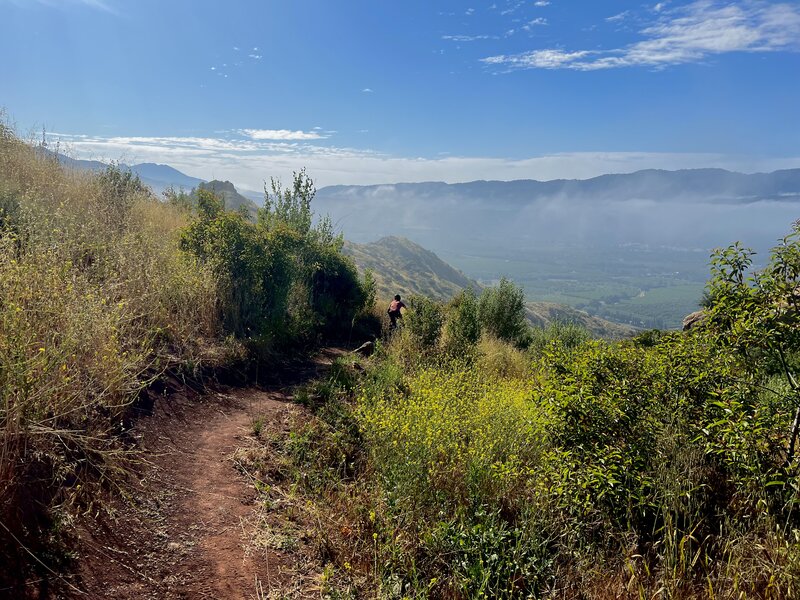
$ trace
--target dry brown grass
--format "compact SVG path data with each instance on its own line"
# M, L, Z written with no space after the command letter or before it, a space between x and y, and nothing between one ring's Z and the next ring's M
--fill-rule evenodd
M64 171L57 162L17 139L9 129L0 125L0 374L0 518L2 523L0 559L23 564L30 558L18 545L24 544L37 553L43 550L42 541L51 536L54 515L68 514L67 507L92 505L96 486L119 479L126 469L126 454L116 440L124 413L141 388L168 368L195 371L208 362L219 362L225 356L217 316L216 285L211 274L178 250L178 236L188 217L160 202L139 185L116 189L100 175Z

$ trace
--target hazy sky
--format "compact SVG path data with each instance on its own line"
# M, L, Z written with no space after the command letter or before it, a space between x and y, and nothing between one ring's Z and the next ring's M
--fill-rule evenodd
M194 176L227 179L256 190L264 179L306 166L318 184L408 181L578 177L650 167L722 166L751 172L800 165L800 1L655 2L551 0L465 2L333 0L0 0L0 104L21 133L44 126L70 145L73 156L168 163Z

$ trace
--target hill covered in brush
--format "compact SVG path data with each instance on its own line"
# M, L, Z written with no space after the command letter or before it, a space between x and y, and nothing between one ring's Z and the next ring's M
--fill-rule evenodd
M343 249L344 253L352 257L362 271L370 269L376 280L379 298L389 298L398 293L402 295L421 294L440 301L446 301L463 289L470 286L479 289L478 284L428 250L404 237L386 236L375 242L363 244L346 241Z
M199 186L193 204L182 191L163 202L133 171L111 164L100 170L67 168L56 158L21 141L0 122L0 525L0 593L23 586L26 578L43 581L58 567L61 539L78 513L102 504L105 493L130 474L132 455L121 439L138 397L167 380L196 381L220 369L236 369L246 380L270 357L312 349L317 342L347 332L368 297L351 260L340 253L341 241L328 230L313 226L305 175L299 174L292 189L281 190L281 203L264 208L256 224L243 213L224 209L240 200L230 184Z

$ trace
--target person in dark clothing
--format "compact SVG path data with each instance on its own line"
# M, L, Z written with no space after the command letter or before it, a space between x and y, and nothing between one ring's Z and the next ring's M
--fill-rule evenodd
M391 332L396 329L397 325L397 319L402 319L401 309L406 308L406 305L402 301L400 295L396 295L392 301L389 306L388 310L388 314L390 319L390 324L389 328Z

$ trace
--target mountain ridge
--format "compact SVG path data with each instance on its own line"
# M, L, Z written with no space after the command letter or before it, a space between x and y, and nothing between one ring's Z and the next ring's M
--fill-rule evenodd
M364 185L336 185L319 188L318 193L323 199L343 193L414 192L428 194L443 194L473 197L477 194L491 198L502 193L509 200L529 200L560 194L584 197L591 195L614 196L615 200L630 198L656 198L660 200L715 195L733 202L748 198L754 201L768 199L785 201L785 193L800 201L800 168L748 174L719 168L678 169L644 169L628 173L611 173L584 179L558 179L548 180L526 179L504 180L475 180L467 182L449 183L438 181L388 183ZM619 194L626 190L635 190L635 194Z

